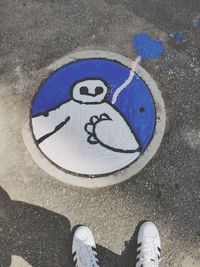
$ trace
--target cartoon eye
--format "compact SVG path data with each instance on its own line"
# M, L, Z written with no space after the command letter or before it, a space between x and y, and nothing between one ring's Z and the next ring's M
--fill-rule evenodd
M103 93L104 89L101 87L96 87L95 90L96 95L98 95L102 93Z
M88 88L85 86L84 86L80 88L80 94L83 95L88 94Z
M140 107L139 110L140 112L144 112L145 110L145 108L144 107Z

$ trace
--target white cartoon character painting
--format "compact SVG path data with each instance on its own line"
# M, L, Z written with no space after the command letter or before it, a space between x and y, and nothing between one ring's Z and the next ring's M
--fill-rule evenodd
M119 169L135 160L139 157L141 151L139 142L127 122L114 105L110 104L107 99L111 90L108 84L103 80L96 78L90 78L75 82L71 89L71 100L65 102L51 110L32 118L32 123L35 137L40 148L45 155L51 160L59 166L70 171L76 169L78 173L85 174L90 174L97 175L102 173L102 168L105 173L111 173L115 168Z
M44 155L54 163L66 171L79 175L91 176L104 176L121 170L133 163L143 154L153 138L156 125L156 109L154 100L149 88L149 82L146 83L137 72L137 67L139 62L144 59L153 59L162 55L164 51L164 47L161 41L152 39L150 35L146 33L139 33L133 37L133 46L138 57L132 62L132 66L124 64L112 58L102 57L76 58L68 64L62 66L53 73L41 87L35 97L32 106L32 114L31 118L33 135L38 146Z
M68 64L63 66L51 75L40 89L35 97L32 107L32 118L31 118L33 134L36 142L43 154L54 163L65 170L74 174L90 176L101 176L108 175L117 171L121 170L136 161L146 149L153 138L156 125L156 109L154 100L148 86L136 71L139 62L144 59L152 59L160 57L164 51L164 47L161 41L153 39L148 33L139 33L134 36L132 41L137 57L132 63L132 66L128 66L113 59L93 57L93 58L76 59Z

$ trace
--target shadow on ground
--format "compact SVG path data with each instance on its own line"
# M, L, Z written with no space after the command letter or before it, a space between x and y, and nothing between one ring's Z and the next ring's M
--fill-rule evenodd
M63 216L43 208L18 201L12 201L6 192L0 187L0 230L1 228L0 237L0 267L6 267L11 265L11 255L16 255L20 256L33 266L41 267L46 266L69 266L69 256L67 253L70 248L69 240L70 232L70 221Z
M0 267L7 267L11 265L11 256L16 255L21 257L34 267L47 267L51 266L56 267L73 266L71 251L72 234L74 230L71 231L69 220L63 216L38 206L31 205L23 202L11 200L7 192L0 187ZM137 233L140 223L130 241L125 243L125 249L121 255L118 255L107 249L99 245L97 247L101 267L102 266L108 266L112 267L119 266L134 266L136 255L133 251L136 251L136 239Z

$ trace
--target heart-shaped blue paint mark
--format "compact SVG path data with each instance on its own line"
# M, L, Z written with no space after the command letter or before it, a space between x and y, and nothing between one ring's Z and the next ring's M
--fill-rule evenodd
M163 43L159 40L156 40L152 39L150 35L146 33L137 33L133 38L132 42L133 46L136 51L137 55L139 56L143 59L152 59L160 57L163 53L164 51L164 47Z

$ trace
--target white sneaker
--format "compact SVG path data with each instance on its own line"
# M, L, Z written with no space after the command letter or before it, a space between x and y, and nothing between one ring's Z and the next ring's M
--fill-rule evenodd
M138 242L137 249L137 260L136 267L158 267L159 265L160 260L161 248L160 239L158 231L155 225L151 222L145 222L140 227L137 239L137 244Z
M97 256L96 246L92 233L88 227L84 226L79 226L81 227L78 227L74 234L72 248L72 253L74 261L76 267L99 267Z

